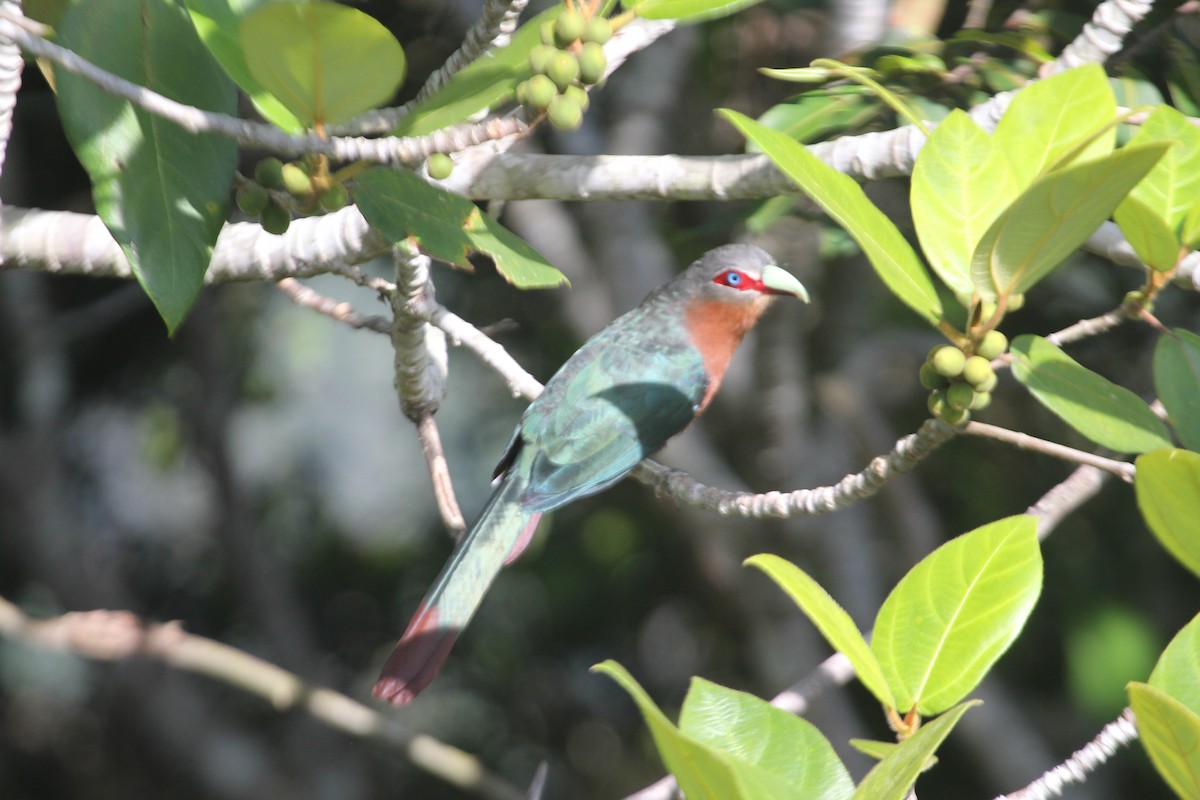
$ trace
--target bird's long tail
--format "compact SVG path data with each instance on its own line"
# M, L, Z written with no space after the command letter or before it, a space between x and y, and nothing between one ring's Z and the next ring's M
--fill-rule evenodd
M520 505L516 481L508 480L496 491L475 525L458 544L386 662L372 692L376 697L398 705L405 705L430 683L447 657L459 634L467 625L502 566L516 557L528 542L540 518L541 513L531 513Z

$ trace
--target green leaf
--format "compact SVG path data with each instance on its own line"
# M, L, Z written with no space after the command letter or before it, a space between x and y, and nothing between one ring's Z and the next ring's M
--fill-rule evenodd
M933 269L966 306L974 290L971 275L971 259L976 246L995 219L1017 197L1017 187L1008 164L993 146L990 139L965 112L956 109L938 125L919 154L913 170L911 185L911 203L914 222L925 255Z
M1197 615L1178 632L1162 653L1149 679L1149 684L1169 694L1194 713L1200 714L1200 682L1195 679L1200 673L1200 615Z
M675 727L657 707L652 700L623 667L613 661L607 661L591 668L612 678L633 698L647 723L664 764L675 777L681 789L690 800L787 800L796 796L785 779L746 763L736 761L724 753L698 742Z
M1195 574L1200 575L1200 526L1196 525L1200 517L1200 454L1180 449L1163 449L1141 455L1136 461L1135 489L1139 508L1153 534L1176 559Z
M755 767L785 780L794 797L845 800L854 792L854 783L829 742L818 729L802 718L778 708L755 696L718 685L697 677L693 679L681 712L679 730L702 745L724 753L737 762Z
M1139 453L1171 445L1169 434L1164 424L1136 394L1085 368L1049 341L1037 336L1023 335L1014 340L1011 346L1013 375L1045 406L1069 425L1095 443L1121 453Z
M730 15L756 4L762 0L636 0L632 4L632 10L639 16L646 19L672 19L685 23L692 23L710 20Z
M474 61L451 77L440 89L417 104L407 116L400 120L394 132L397 136L421 136L464 121L479 111L499 105L512 97L518 84L532 75L529 59L530 50L540 42L540 28L543 23L555 19L565 7L562 3L557 3L520 26L513 34L508 45Z
M1164 219L1172 230L1177 230L1200 192L1200 131L1181 112L1164 105L1158 107L1144 122L1129 144L1160 143L1172 145L1166 153L1129 194L1130 198L1137 200Z
M926 768L940 745L954 728L965 711L979 704L979 700L972 700L953 707L937 718L925 724L912 736L900 743L871 769L855 791L852 800L904 800L922 771Z
M1074 164L1041 177L996 219L977 246L972 259L972 279L976 288L985 299L992 300L1003 294L1023 294L1079 247L1113 211L1127 193L1154 165L1170 146L1160 143L1132 145L1101 159Z
M791 179L858 242L882 280L897 297L933 325L937 325L943 311L931 279L912 247L886 215L870 202L860 186L849 177L833 169L786 135L770 129L734 111L721 109L721 114L758 147Z
M1174 269L1181 255L1181 246L1175 233L1168 224L1165 218L1131 194L1118 205L1113 214L1114 219L1142 262L1156 271L1165 272Z
M59 74L58 106L67 136L91 180L97 212L126 255L132 270L173 334L200 292L215 241L228 214L228 197L235 167L236 144L228 138L190 132L100 90L92 83L61 70ZM130 3L123 0L93 0L70 9L59 32L58 43L108 71L188 105L232 115L236 113L236 92L198 39L186 12L167 0Z
M1176 328L1171 333L1160 336L1154 353L1153 366L1155 389L1168 414L1170 422L1183 445L1192 451L1200 451L1200 336L1181 328Z
M306 126L330 126L340 124L391 99L405 75L406 63L402 48L387 28L362 11L330 2L300 2L266 4L243 16L239 26L239 39L246 65L254 79Z
M885 707L897 708L895 698L886 680L876 657L848 613L814 580L795 565L775 555L761 554L747 559L744 563L762 570L791 597L817 627L833 648L847 656L861 681Z
M1030 84L1018 92L997 125L994 135L994 144L1011 167L1019 189L1028 186L1091 135L1113 122L1116 117L1116 104L1103 69L1099 65L1089 64ZM1112 151L1115 129L1111 129L1089 143L1080 159L1087 160L1101 157Z
M470 270L471 266L468 256L470 252L482 252L494 261L497 271L509 282L522 289L551 288L569 283L565 277L533 248L476 207L470 200L433 186L409 171L374 166L361 173L355 181L355 199L366 220L392 243L412 238L423 252L434 258Z
M1025 514L995 521L947 542L917 564L886 598L878 614L870 644L898 701L897 709L904 712L915 706L922 715L937 714L958 702L972 690L1018 635L1039 596L1042 580L1042 561L1037 539L1036 519Z
M768 109L759 119L759 123L769 128L777 130L802 143L808 143L825 140L838 133L859 128L869 120L878 116L878 108L873 100L859 92L851 93L814 92Z
M1129 687L1130 703L1135 714L1140 739L1157 771L1164 780L1179 797L1188 800L1200 799L1200 716L1158 688L1144 683L1130 682Z
M1180 239L1183 246L1191 250L1200 248L1200 198L1199 196L1189 209L1180 228Z
M245 14L273 0L186 0L186 4L197 32L205 45L221 66L249 98L264 119L290 133L301 133L306 126L255 79L247 66L239 37L239 23Z

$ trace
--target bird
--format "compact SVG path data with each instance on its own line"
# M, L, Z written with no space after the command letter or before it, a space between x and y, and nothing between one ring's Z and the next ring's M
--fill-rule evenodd
M547 382L542 393L526 409L494 473L494 491L475 525L462 537L384 665L373 691L375 697L399 706L409 703L432 681L502 567L514 561L527 546L543 514L611 486L688 425L710 404L738 344L777 296L790 296L809 302L806 288L759 246L730 243L707 252L669 282L651 292L639 306L621 316L582 345Z

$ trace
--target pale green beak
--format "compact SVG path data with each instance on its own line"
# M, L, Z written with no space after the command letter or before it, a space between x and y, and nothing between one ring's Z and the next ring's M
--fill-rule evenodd
M775 265L768 265L763 268L761 276L762 284L773 294L781 294L793 296L807 303L810 299L807 291L800 281L790 273Z

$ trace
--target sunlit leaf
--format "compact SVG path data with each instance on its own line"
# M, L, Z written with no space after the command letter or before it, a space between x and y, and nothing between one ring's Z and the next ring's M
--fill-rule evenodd
M786 135L770 129L734 111L720 110L721 114L767 154L780 170L789 177L832 218L856 240L885 284L902 301L935 326L941 318L942 307L931 278L911 246L887 216L869 201L860 186L850 178L829 166Z
M979 704L978 700L963 702L922 726L916 733L899 744L872 768L854 793L852 800L904 800L908 795L914 783L933 757L939 747L968 709Z
M1195 800L1200 797L1200 716L1161 690L1148 684L1133 682L1129 685L1130 703L1135 714L1140 739L1157 771L1176 794L1185 800Z
M1013 375L1045 406L1077 431L1096 443L1122 453L1139 453L1172 445L1165 425L1138 396L1080 365L1058 347L1041 337L1024 335L1014 340L1011 346Z
M1200 468L1200 454L1191 451L1178 449L1161 449L1140 456L1136 462L1135 487L1139 509L1155 537L1176 559L1195 574L1200 575Z
M938 714L963 699L979 682L1017 636L1035 605L1042 585L1042 561L1037 539L1036 519L1023 515L998 520L947 542L916 565L887 596L876 619L871 645L902 713L915 706L922 715Z
M1200 336L1185 329L1177 328L1168 333L1161 335L1155 349L1153 364L1155 390L1167 412L1171 424L1182 443L1191 450L1200 452Z
M1200 682L1196 679L1200 672L1200 615L1197 615L1178 632L1162 653L1149 679L1149 684L1169 694L1194 713L1200 714Z
M1178 238L1164 217L1137 198L1129 195L1114 210L1113 218L1138 256L1146 265L1159 272L1165 272L1174 269L1181 255L1181 248Z
M631 5L634 12L639 16L646 19L672 19L686 23L706 21L730 15L756 4L762 0L634 0Z

